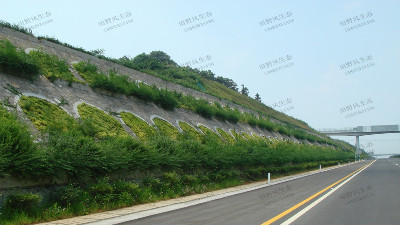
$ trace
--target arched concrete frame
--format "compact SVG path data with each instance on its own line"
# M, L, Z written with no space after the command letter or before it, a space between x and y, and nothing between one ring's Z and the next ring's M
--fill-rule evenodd
M232 129L229 129L228 132L236 141L236 137L234 137L234 135L232 133Z
M224 139L221 134L220 135L217 129L218 128L222 129L224 132L228 133L229 136L230 134L233 138L233 135L232 135L224 130L223 128L216 126L214 126L214 128L217 134ZM226 141L228 141L227 139Z
M201 123L197 123L196 126L199 127L200 125L206 127L207 128L218 135L219 136L221 135L218 134L209 127L208 126ZM204 134L205 136L205 134L200 128L200 132Z
M84 103L91 106L96 108L100 110L109 115L109 113L102 109L98 107L93 104L87 102L81 99L80 100L74 103L73 106L74 114L75 112L76 116L75 118L79 118L81 117L78 110L78 105L80 105L80 104Z
M41 95L28 92L25 92L20 95L22 96L16 95L14 98L14 104L18 105L17 106L17 110L20 112L24 112L23 111L20 107L18 103L20 99L21 96L34 97L44 100L60 108L65 111L68 115L73 116L71 113L61 106L56 105L60 102L56 97L54 101L45 97ZM57 102L58 100L58 103Z
M165 121L170 124L170 125L174 127L180 132L181 132L180 129L179 129L170 122L162 117L161 117L157 115L151 115L150 118L152 122L157 128L157 129L159 128L155 125L154 120L156 118L158 118Z
M134 113L131 111L123 109L119 109L118 111L117 109L117 113L126 112L126 113L130 113L137 117L148 125L148 126L152 127L156 126L151 124L150 124L144 119L138 115ZM122 124L126 125L122 118L123 117L118 117L118 118ZM135 134L137 133L133 132L131 128L127 125L127 126L138 139L139 137Z
M177 119L176 122L177 125L179 130L182 132L183 132L183 129L179 126L179 122L182 122L187 124L195 130L201 133L202 134L201 130L198 129L187 122L186 122L182 120Z

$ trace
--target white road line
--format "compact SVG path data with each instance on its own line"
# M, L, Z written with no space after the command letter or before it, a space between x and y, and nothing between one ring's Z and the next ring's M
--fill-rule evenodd
M354 174L346 180L324 195L306 207L290 218L281 224L282 225L289 225L312 208L330 195L335 191L338 189L353 178L371 165L372 165L372 163L370 164L361 170Z

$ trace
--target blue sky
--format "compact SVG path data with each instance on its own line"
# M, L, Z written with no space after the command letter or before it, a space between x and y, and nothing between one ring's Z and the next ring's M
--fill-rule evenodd
M276 109L282 111L289 107L287 114L306 122L315 129L349 127L363 125L374 125L399 124L400 100L399 78L400 60L400 13L400 1L391 0L375 1L362 0L348 1L343 0L327 1L213 1L209 0L199 1L154 1L125 1L119 0L111 1L9 1L1 0L0 19L14 23L48 12L50 16L41 20L33 21L25 26L29 27L51 19L53 21L33 29L33 34L54 37L64 42L90 50L103 48L106 56L118 58L127 55L133 57L141 53L159 50L166 52L179 64L201 57L210 56L213 65L209 68L217 75L231 78L239 85L243 84L249 88L251 97L259 93L264 104L271 105L277 102L290 98L293 103ZM399 133L360 137L361 144L373 143L367 150L373 150L377 153L399 153L400 138ZM276 62L270 68L261 70L259 65L288 56L292 59L285 62ZM99 22L130 12L130 16L100 27ZM373 103L341 113L341 108L367 101ZM346 115L369 107L374 108L346 119ZM183 26L179 22L196 16L199 20ZM186 28L208 20L213 21L186 32ZM270 69L286 65L289 61L292 65L275 72L267 73ZM114 29L104 31L109 27L128 20L133 21ZM343 70L340 66L352 61L354 65ZM343 137L342 139L354 144L355 137ZM287 24L271 30L271 27L289 20ZM362 23L366 24L346 32L351 27ZM354 20L344 25L340 23L350 18ZM270 23L263 26L258 22L266 20ZM359 68L359 71L348 74L349 70ZM200 15L207 15L207 18L199 19ZM194 67L205 65L200 63Z

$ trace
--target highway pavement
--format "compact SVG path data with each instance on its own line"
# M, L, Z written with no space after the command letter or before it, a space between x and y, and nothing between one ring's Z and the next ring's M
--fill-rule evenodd
M317 225L325 224L329 225L340 224L374 224L400 224L400 159L380 159L375 161L371 160L348 165L321 173L239 194L172 211L121 223L125 225L131 224L138 225L151 224L180 225L216 224L221 225L225 224L234 225L298 224Z

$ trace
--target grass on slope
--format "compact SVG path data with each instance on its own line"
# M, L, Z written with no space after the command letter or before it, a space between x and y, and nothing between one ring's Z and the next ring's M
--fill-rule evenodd
M120 114L122 119L126 125L130 127L131 129L140 140L146 140L151 136L156 134L156 132L155 128L148 124L144 121L138 117L131 113L125 112L121 112Z
M199 141L201 141L201 140L203 136L200 132L188 124L184 122L180 121L179 122L179 127L191 137Z
M32 122L39 131L44 131L48 126L57 124L68 124L70 119L73 119L66 112L57 106L45 100L33 97L22 96L19 101L19 104L25 114Z
M264 105L256 100L248 97L220 84L217 82L206 79L203 79L202 81L207 92L212 95L228 100L235 103L249 108L254 110L263 112L267 115L275 118L284 122L300 127L304 129L311 130L309 126L305 123L301 121L297 120L282 113L276 111L269 107Z
M103 138L109 136L126 136L128 135L125 131L120 122L110 115L101 110L89 105L83 103L78 106L78 111L80 115L83 120L89 120L93 121L93 129L95 133L94 135L99 138Z
M176 140L179 134L179 130L168 122L162 119L158 118L154 118L153 121L154 123L157 127L161 133L172 138L174 140Z
M227 133L227 132L220 128L218 128L216 129L219 134L230 144L233 144L235 141L236 140L232 137L233 136Z

